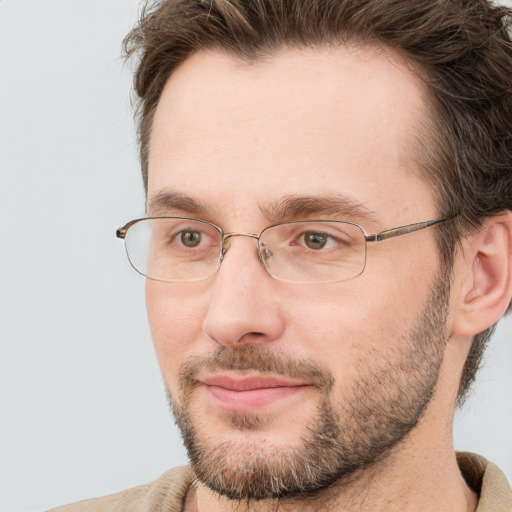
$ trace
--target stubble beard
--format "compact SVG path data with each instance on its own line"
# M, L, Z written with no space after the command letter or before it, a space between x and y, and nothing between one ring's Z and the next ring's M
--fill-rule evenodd
M212 354L185 364L180 379L180 406L169 396L170 404L197 479L216 493L235 501L283 500L301 496L314 496L335 484L341 484L356 472L375 466L384 460L418 423L433 396L439 375L446 343L446 325L449 297L449 278L440 274L435 280L427 302L413 329L381 358L371 359L366 353L356 364L358 378L349 391L344 391L334 403L334 379L326 369L311 361L297 361L256 345L247 345L235 350L222 347ZM273 446L263 437L254 443L230 441L217 442L201 434L194 418L191 398L198 381L194 379L200 368L211 370L251 370L294 378L301 376L313 384L320 397L317 412L304 429L305 433L294 447ZM231 428L242 432L264 430L265 419L258 413L231 413L229 417Z

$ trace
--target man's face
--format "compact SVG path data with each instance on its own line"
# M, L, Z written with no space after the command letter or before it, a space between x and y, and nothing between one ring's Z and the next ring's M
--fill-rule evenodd
M433 393L443 358L448 287L439 270L433 228L369 246L365 272L353 280L327 284L294 284L277 281L266 273L258 257L254 238L233 237L218 273L205 281L186 283L147 282L147 306L152 333L163 376L196 473L211 488L232 498L266 498L310 492L384 459L417 424ZM193 216L215 223L226 232L258 233L265 227L284 220L330 219L357 222L369 233L437 217L430 187L420 179L411 156L419 121L425 114L421 82L383 51L341 48L328 50L284 50L266 61L248 65L218 52L194 54L170 77L156 111L150 146L148 197L148 215Z

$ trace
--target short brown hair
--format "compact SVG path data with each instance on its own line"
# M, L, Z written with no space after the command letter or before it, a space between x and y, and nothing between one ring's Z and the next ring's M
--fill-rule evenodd
M144 182L147 187L149 141L154 113L164 86L173 70L191 54L204 49L218 49L250 62L275 54L281 47L310 47L349 43L386 46L402 55L425 82L429 93L432 116L423 139L419 134L415 155L426 179L436 188L439 216L459 215L455 221L438 228L438 242L442 263L450 270L455 246L466 228L480 225L484 219L512 209L512 71L511 10L484 0L162 0L146 3L137 26L129 33L124 42L125 57L139 53L140 60L135 76L135 89L138 99L140 157ZM475 337L463 373L459 390L459 404L463 400L478 370L486 343L492 332L492 327Z

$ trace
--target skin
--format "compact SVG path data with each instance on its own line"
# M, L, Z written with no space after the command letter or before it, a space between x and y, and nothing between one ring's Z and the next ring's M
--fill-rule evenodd
M438 217L432 188L420 178L409 151L418 122L425 114L425 93L421 82L391 54L373 49L340 48L284 51L262 63L246 64L219 52L201 52L190 57L170 77L156 111L150 145L148 196L148 215L183 215L202 218L221 226L225 232L257 233L276 221L268 207L291 195L323 196L344 194L364 208L364 215L345 213L340 219L360 222L368 233ZM164 283L147 280L147 307L152 334L164 381L177 406L184 406L178 377L184 365L195 358L212 354L221 347L234 351L243 346L256 346L290 358L314 361L334 377L333 400L340 403L351 394L366 365L396 357L397 346L408 337L424 307L440 269L432 228L369 247L365 273L350 281L318 285L296 285L275 280L266 273L257 255L253 238L233 238L220 270L210 279L194 283ZM446 330L448 340L435 393L418 425L384 460L320 494L313 503L298 498L278 505L274 502L251 503L250 510L361 510L468 511L476 509L476 497L466 486L456 465L451 429L458 382L474 327L460 308L472 285L470 251L456 257ZM303 389L260 409L263 426L251 432L235 426L202 385L186 397L199 435L211 445L229 441L241 463L255 445L269 458L277 451L297 447L319 404L319 396L305 379ZM187 499L187 510L208 511L237 510L237 506L199 484ZM170 192L188 195L204 207L193 213L187 205L171 205L154 199ZM339 218L333 212L312 214L311 218ZM230 373L236 378L251 375L251 371Z

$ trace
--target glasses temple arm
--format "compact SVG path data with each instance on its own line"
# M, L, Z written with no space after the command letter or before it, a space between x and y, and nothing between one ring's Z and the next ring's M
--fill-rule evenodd
M446 221L451 220L458 215L453 215L453 216L446 218L434 220L411 224L383 231L375 234L365 235L366 242L380 241L395 237L404 235L413 232L421 230Z

